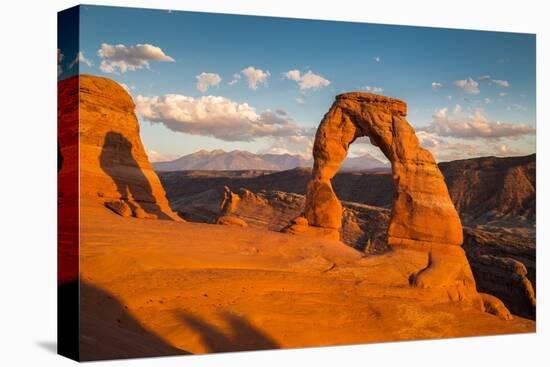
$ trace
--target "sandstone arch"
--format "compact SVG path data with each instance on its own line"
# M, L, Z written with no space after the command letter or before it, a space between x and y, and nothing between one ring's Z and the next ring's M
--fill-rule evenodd
M414 130L405 118L407 111L406 105L403 101L373 94L356 92L338 95L334 103L321 122L317 131L313 148L314 164L311 180L308 185L306 199L305 215L310 225L327 230L339 231L341 225L342 215L342 207L332 188L331 181L345 158L350 144L359 137L367 136L372 144L379 148L392 164L392 177L395 188L390 222L388 230L388 245L411 245L440 244L461 245L463 240L461 222L448 193L447 187L431 153L420 146Z

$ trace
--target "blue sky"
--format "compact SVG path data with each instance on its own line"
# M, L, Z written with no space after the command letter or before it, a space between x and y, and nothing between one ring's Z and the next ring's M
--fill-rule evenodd
M336 95L343 92L364 90L402 99L407 102L409 110L408 120L415 128L422 144L433 152L439 161L486 155L520 155L534 152L536 116L535 95L535 36L528 34L444 29L214 14L110 7L81 6L79 56L60 42L60 79L78 72L105 76L125 85L136 101L143 141L153 160L168 159L203 149L244 149L254 152L286 152L309 155L314 131ZM380 153L363 139L353 146L349 154Z

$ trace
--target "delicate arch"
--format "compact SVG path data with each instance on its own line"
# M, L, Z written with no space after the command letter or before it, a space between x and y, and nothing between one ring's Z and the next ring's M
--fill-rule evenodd
M340 229L342 219L342 207L332 188L331 181L346 157L349 146L357 137L368 136L371 143L379 148L391 163L393 183L395 187L390 221L388 229L388 244L393 245L430 242L435 243L459 245L463 242L461 222L449 195L444 179L431 153L420 146L414 130L405 118L407 111L406 105L403 101L373 94L356 92L338 95L334 103L321 122L317 131L313 148L314 164L311 180L308 185L306 199L305 215L310 225L330 229Z

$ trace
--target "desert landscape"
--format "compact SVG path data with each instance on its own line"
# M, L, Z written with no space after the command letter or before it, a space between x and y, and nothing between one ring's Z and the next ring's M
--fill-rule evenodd
M408 123L406 102L368 92L338 93L317 128L311 157L259 154L243 151L204 150L170 161L151 163L142 142L134 99L122 85L108 78L91 75L76 75L59 81L59 299L77 301L72 320L61 333L80 333L75 343L79 360L90 360L318 346L534 332L536 313L535 182L536 156L482 157L437 163L430 151L422 147L414 128ZM345 161L349 146L364 136L386 156L388 163L369 156Z

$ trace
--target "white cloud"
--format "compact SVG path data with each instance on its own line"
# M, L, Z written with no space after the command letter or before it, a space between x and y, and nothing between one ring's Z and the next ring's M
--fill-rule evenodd
M478 80L482 81L486 80L490 80L491 76L489 75L483 75L479 77Z
M505 144L499 144L497 145L493 145L495 146L497 155L505 156L516 155L521 154L521 152L516 149L512 148Z
M377 56L372 59L377 63L379 63L381 60L379 56Z
M368 92L375 93L381 93L385 90L381 87L371 86L366 86L359 88Z
M482 138L487 139L514 138L526 135L534 135L536 129L525 124L494 122L489 120L478 110L465 121L454 121L449 117L447 107L436 111L432 117L432 121L428 126L419 128L418 130L436 134L440 136L467 139L475 139Z
M443 84L438 82L432 82L431 85L433 90L437 90L442 88L443 86Z
M240 81L241 79L241 75L237 73L233 74L233 79L226 84L230 85L233 85Z
M132 46L126 46L122 44L114 45L103 43L98 51L98 55L102 60L99 68L104 72L109 73L117 72L117 68L122 73L129 71L133 71L144 68L149 68L149 61L168 62L175 62L173 58L165 54L161 48L150 44L139 44Z
M309 89L315 90L330 85L330 81L326 79L320 75L314 73L310 70L303 75L299 70L294 69L282 74L286 78L297 82L299 87L302 91Z
M305 104L306 102L306 100L305 99L301 97L298 97L295 99L297 103L301 104Z
M447 98L448 100L452 100L453 97L450 95L448 95Z
M469 158L483 156L509 156L523 154L524 153L503 143L489 143L467 142L454 139L441 137L436 134L424 131L418 131L416 134L422 146L430 151L434 156L437 161L444 161Z
M202 72L202 73L196 76L197 82L197 89L203 93L207 91L207 89L211 86L218 86L222 79L221 78L218 74L214 73L210 73Z
M63 72L63 70L62 68L61 63L64 58L64 55L58 47L57 52L57 73L59 77Z
M505 92L500 92L498 95L501 97L507 96L507 93Z
M305 130L296 125L293 120L268 109L259 113L251 106L246 103L238 103L224 97L216 96L204 96L197 98L175 94L169 94L164 96L146 97L140 95L136 96L136 110L144 119L154 123L161 123L171 130L196 135L212 136L227 141L251 141L261 137L285 137L305 134Z
M498 86L506 88L510 86L509 82L506 80L496 80L494 79L490 81Z
M489 104L493 102L493 100L489 98L484 98L484 100L483 100L485 104Z
M456 80L454 83L455 86L460 89L469 94L474 94L474 95L479 93L479 84L471 78L467 78L469 79L460 80Z
M269 148L260 151L260 153L281 154L296 154L301 156L306 159L312 159L312 152L314 141L314 135L308 134L310 135L295 135L287 137L276 137L272 139Z
M146 153L150 162L154 163L155 162L159 162L170 161L176 159L177 157L173 155L169 154L162 153L151 149L146 149Z
M516 103L509 106L507 106L507 110L510 111L514 110L519 111L527 111L527 109L525 106Z
M81 63L87 65L88 67L92 67L94 65L93 64L90 60L85 57L84 53L80 51L75 58L69 65L69 69L72 69L77 63Z
M301 73L299 70L295 69L288 71L282 75L288 79L293 80L299 82L301 78Z
M267 80L271 74L269 71L264 71L260 69L256 69L254 66L250 66L240 71L242 74L247 77L248 83L249 88L253 90L257 89L258 84L267 84Z
M462 111L462 106L460 104L456 104L453 110L453 113L456 115L461 113Z

